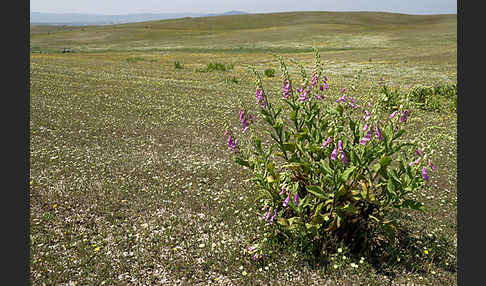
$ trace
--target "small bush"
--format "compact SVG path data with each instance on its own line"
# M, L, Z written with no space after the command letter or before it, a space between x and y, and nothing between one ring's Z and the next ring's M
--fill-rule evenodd
M265 69L264 71L264 75L267 77L274 77L275 75L275 70L273 69Z
M182 69L184 68L182 63L178 62L180 61L175 61L174 64L175 69Z
M439 112L442 108L442 102L446 102L451 112L452 111L456 111L457 105L457 87L454 83L449 85L436 85L435 87L427 86L420 85L415 87L410 91L408 95L408 99L412 102L419 108L423 110L430 111L435 111Z
M389 111L396 110L398 109L401 102L401 96L398 88L394 88L390 87L385 84L383 84L380 88L379 93L380 97L379 98L379 103L384 111Z
M232 77L226 77L224 81L226 82L224 83L235 84L239 83L239 80L234 76L230 76Z
M133 62L131 63L137 62L144 61L146 60L142 57L129 57L131 58L127 58L126 61L129 62Z
M234 65L233 64L229 64L227 65L223 63L215 62L211 62L207 64L206 72L219 71L225 71L233 69Z

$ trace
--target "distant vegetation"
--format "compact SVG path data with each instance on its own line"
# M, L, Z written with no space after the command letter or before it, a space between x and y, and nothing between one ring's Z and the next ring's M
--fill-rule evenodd
M30 24L47 25L66 25L73 26L96 25L100 25L142 22L151 21L192 17L205 17L210 16L233 15L247 14L246 12L236 11L229 11L224 13L218 14L190 13L142 13L138 14L116 15L89 14L73 13L52 13L30 12Z
M264 71L264 75L267 77L274 77L275 75L275 70L273 69L265 69Z
M183 69L184 67L182 63L178 61L175 61L174 64L175 69Z
M207 64L206 68L201 69L201 68L196 69L197 72L203 72L222 71L226 71L231 70L234 68L234 64L228 64L217 62L211 62Z

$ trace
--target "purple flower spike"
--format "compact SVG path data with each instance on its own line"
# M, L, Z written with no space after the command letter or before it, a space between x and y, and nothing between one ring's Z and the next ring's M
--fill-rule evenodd
M332 142L332 138L330 135L324 143L323 143L321 147L324 148L329 144L330 144L331 140Z
M270 208L264 216L264 220L268 221L270 217L271 213L271 209Z
M272 224L277 217L278 213L277 210L274 210L274 213L272 217L270 218L269 223Z
M400 118L400 122L405 123L407 120L408 111L402 111Z
M284 195L287 190L286 186L285 188L284 186L279 194L280 195Z
M287 197L284 201L283 203L283 207L287 207L290 201L290 192Z
M393 119L397 113L397 111L395 111L392 113L391 114L389 117L389 119Z
M314 73L312 77L312 86L315 86L316 85L318 81L318 77L317 73Z
M243 129L243 133L244 131L245 133L248 128L250 124L248 122L246 118L245 111L241 110L240 113L240 121ZM251 118L252 120L252 117Z
M372 129L369 129L366 135L360 140L360 144L365 145L372 139L372 135L373 133Z
M433 172L434 170L435 172L435 167L432 163L430 159L429 158L428 163L429 165Z
M335 160L337 157L338 151L339 150L335 148L331 154L331 160Z
M355 109L359 108L359 105L357 105L353 103L348 103L351 108Z
M345 103L346 97L346 96L344 93L340 98L335 101L338 102Z
M367 138L365 137L361 139L360 142L361 145L366 145L367 143L367 142L371 141Z
M417 165L419 165L421 160L421 157L419 157L419 159L418 157L414 163Z
M286 99L289 97L290 93L290 82L289 82L286 80L284 80L282 88L283 98Z
M367 110L364 111L365 115L364 117L363 115L363 120L367 121L371 116L371 113Z
M343 145L342 140L340 140L338 141L338 145L339 151L341 151L342 153L343 149Z
M343 164L347 163L347 158L344 152L342 150L340 154L341 156L341 160Z
M261 107L265 107L266 105L266 103L264 99L263 90L261 90L257 88L256 91L256 95L257 103L261 105Z
M425 181L429 182L429 175L428 175L426 167L424 166L422 169L422 177L423 177Z
M367 122L363 127L362 131L363 133L367 131L369 127L369 125Z
M342 92L343 94L346 92L346 88L344 88L341 90L341 94Z
M294 202L295 206L298 206L300 199L299 200L299 195L297 192L294 196Z
M383 140L381 132L381 130L377 127L375 128L377 137L379 141L382 141Z
M423 151L419 148L418 147L417 154L422 157L423 155Z
M298 92L302 93L300 95L300 101L303 102L307 101L308 99L308 95L310 91L310 89L309 88L305 88L305 90L304 87Z
M227 140L227 144L231 151L232 152L234 152L237 145L237 139L232 138L232 137L233 136L229 135Z
M323 82L324 83L320 85L320 90L322 91L325 90L323 89L328 90L327 79L324 75Z

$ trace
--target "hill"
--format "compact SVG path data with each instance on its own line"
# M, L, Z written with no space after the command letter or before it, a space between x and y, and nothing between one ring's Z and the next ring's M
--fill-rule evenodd
M34 25L67 25L72 26L95 25L101 25L140 22L161 20L166 19L170 19L192 17L199 17L223 15L229 15L246 14L246 12L234 11L230 11L220 14L187 13L142 13L138 14L116 15L89 14L71 13L52 13L30 12L30 23Z
M311 50L314 45L326 50L367 49L399 47L404 48L417 45L427 46L431 44L456 45L457 37L456 33L457 15L413 15L390 13L360 12L293 12L291 13L256 14L214 16L163 20L124 24L80 27L52 27L32 25L30 31L31 46L41 49L59 49L68 46L82 52L153 50L165 51L172 50L201 51L216 51L220 50L237 52L260 51L297 52Z

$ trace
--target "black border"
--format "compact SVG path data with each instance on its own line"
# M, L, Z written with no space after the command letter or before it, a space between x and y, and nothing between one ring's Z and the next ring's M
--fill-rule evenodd
M8 199L3 201L2 208L3 219L5 223L2 232L4 240L2 239L3 248L4 266L0 280L4 285L30 285L30 198L29 193L30 183L30 0L9 2L6 12L2 18L5 36L2 46L2 53L4 61L3 67L2 94L3 103L2 122L4 126L2 140L4 144L4 149L2 178L7 180L2 189L3 193Z
M464 105L463 101L464 97L464 88L463 79L464 77L463 70L463 13L462 0L458 0L457 3L457 96L457 137L456 141L457 155L457 175L456 179L457 205L457 281L457 285L466 285L464 281L463 268L464 263L463 250L463 189L463 121Z

